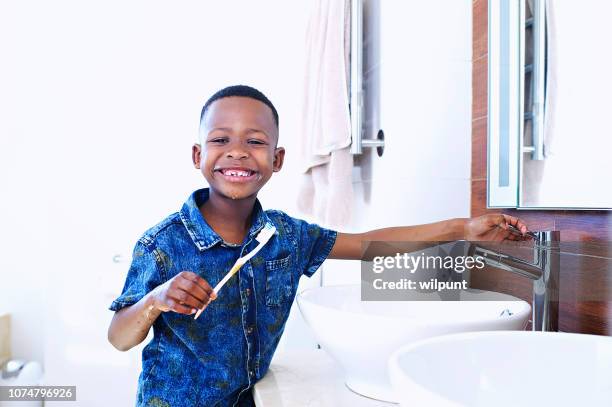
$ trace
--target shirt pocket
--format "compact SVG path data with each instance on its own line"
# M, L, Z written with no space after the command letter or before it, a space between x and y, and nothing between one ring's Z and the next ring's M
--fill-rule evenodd
M265 298L267 306L277 306L292 301L293 283L291 264L292 262L292 256L290 254L284 257L274 260L269 260L265 262L266 276L266 281Z

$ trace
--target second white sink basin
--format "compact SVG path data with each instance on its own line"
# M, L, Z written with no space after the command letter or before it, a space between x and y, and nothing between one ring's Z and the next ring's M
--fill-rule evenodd
M387 362L392 353L403 345L432 336L458 332L492 330L522 330L526 325L531 308L528 303L508 295L480 290L470 290L461 294L462 301L401 301L361 302L360 285L318 287L306 290L297 295L297 301L301 312L324 350L340 363L345 373L345 383L351 390L371 398L394 402L398 401L388 378ZM425 295L436 296L434 293Z
M402 406L473 407L516 407L612 406L612 338L592 335L546 332L472 332L433 338L401 348L389 360L389 372Z

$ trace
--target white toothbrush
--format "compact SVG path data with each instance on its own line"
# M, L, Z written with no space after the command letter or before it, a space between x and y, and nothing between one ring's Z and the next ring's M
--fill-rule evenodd
M270 223L266 223L263 229L257 234L256 239L259 243L257 247L247 254L242 257L238 259L230 270L218 284L214 288L213 290L217 295L219 291L234 274L265 245L274 234L276 230L275 226ZM204 309L203 307L196 312L194 319L197 319Z

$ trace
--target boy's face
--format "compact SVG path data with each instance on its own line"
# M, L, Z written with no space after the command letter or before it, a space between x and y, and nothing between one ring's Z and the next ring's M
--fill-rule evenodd
M271 109L260 101L246 97L226 97L213 102L209 107L201 123L200 136L200 143L193 146L192 156L195 167L201 170L211 189L222 196L232 199L242 199L255 196L271 177L273 173L280 171L283 163L285 150L281 147L276 148L278 133Z

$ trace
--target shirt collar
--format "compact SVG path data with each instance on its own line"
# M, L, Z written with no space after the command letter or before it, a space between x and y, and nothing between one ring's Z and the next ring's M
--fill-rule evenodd
M199 208L209 197L209 188L204 188L194 191L185 203L184 203L180 212L180 217L191 238L200 251L206 250L219 242L223 242L223 238L215 232L206 221L202 215ZM255 237L257 234L270 220L261 205L258 199L256 198L252 214L253 221L249 231L247 241Z

